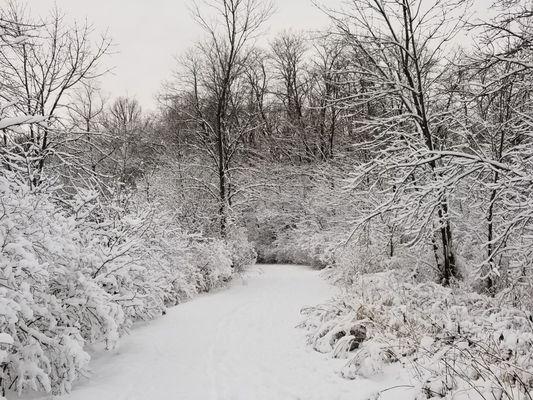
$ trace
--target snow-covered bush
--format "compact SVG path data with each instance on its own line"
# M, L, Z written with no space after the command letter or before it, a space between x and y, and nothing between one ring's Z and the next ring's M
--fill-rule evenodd
M386 364L401 362L419 383L417 388L420 398L449 397L466 397L506 399L528 399L533 390L533 318L530 311L504 306L496 299L457 288L446 288L434 283L418 283L405 278L405 274L399 270L360 276L346 294L325 304L304 310L305 318L303 325L307 330L310 344L320 352L330 352L336 357L348 359L341 375L348 378L378 374Z
M80 190L59 205L56 201L58 191L42 185L34 191L13 175L0 178L0 392L32 390L59 393L69 392L76 378L86 374L90 357L84 350L84 344L102 342L110 349L135 321L151 319L162 314L167 306L178 304L200 292L208 291L229 281L235 271L234 264L237 259L241 268L253 259L249 246L243 241L229 245L223 241L188 235L177 227L167 214L145 204L138 208L121 206L118 202L103 202L96 192Z
M206 292L221 285L230 280L233 273L231 255L223 240L217 239L194 242L191 249L195 268L198 272L196 275L196 288L198 292Z
M2 339L0 358L1 369L0 384L2 393L9 389L21 392L28 389L61 392L68 391L76 378L86 372L89 356L83 350L84 341L106 341L111 344L118 340L118 328L123 318L122 311L105 291L84 274L81 257L81 240L75 229L75 221L60 212L46 192L35 194L30 192L26 185L11 177L0 177L0 335Z
M157 287L165 306L171 306L176 305L191 298L198 293L196 282L200 273L194 262L194 255L191 247L196 238L182 232L179 228L169 226L164 219L156 218L157 222L151 224L151 228L149 232L141 243L140 251L143 256L143 263L152 287Z
M315 227L311 228L307 227L300 227L280 232L275 240L262 250L261 260L265 262L285 264L294 264L307 265L322 268L332 264L334 259L334 255L337 249L341 244L338 233L329 231L321 231Z
M112 207L99 204L95 196L88 196L90 201L77 202L92 209L101 209L97 214L100 218L93 216L79 220L79 229L84 232L85 242L85 254L90 265L89 272L93 279L109 293L115 302L121 306L127 317L127 326L138 320L147 320L162 314L166 306L178 304L200 292L208 291L230 280L234 272L236 261L239 268L243 268L246 263L253 262L253 250L243 236L231 236L227 243L221 240L206 238L200 235L190 235L180 229L178 221L156 203L152 204L146 203L134 197L128 206L121 206L115 203Z
M145 234L150 230L151 221L149 214L135 213L124 214L118 212L116 216L110 217L94 227L84 223L80 225L80 229L89 229L85 232L87 258L90 259L90 274L93 279L110 294L115 302L120 305L128 319L128 325L137 320L147 320L161 314L165 308L164 299L164 290L160 285L162 275L160 271L156 271L150 263L150 255L157 251L151 245L149 235Z
M238 273L242 273L248 267L257 261L257 253L252 244L248 239L245 229L237 227L232 227L226 239L226 243L231 257L233 270Z

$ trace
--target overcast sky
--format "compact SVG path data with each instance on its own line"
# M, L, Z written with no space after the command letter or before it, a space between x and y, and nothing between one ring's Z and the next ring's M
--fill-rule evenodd
M174 63L173 57L184 51L197 39L202 38L202 33L192 19L189 9L190 1L186 0L31 0L28 2L33 14L40 15L48 12L55 4L68 15L78 19L87 18L100 31L107 29L114 41L116 54L112 55L109 61L114 68L113 73L102 78L102 87L113 96L124 95L134 96L148 109L155 107L154 95L158 91L163 80L170 76ZM277 0L276 12L269 22L269 32L275 32L289 27L297 30L316 29L327 25L328 19L312 5L311 0Z

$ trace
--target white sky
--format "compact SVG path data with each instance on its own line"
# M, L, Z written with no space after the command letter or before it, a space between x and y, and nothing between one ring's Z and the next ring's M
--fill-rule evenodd
M156 105L154 98L164 80L169 78L175 64L174 57L190 47L194 41L202 37L202 33L193 20L189 10L190 0L26 0L34 15L45 15L55 4L69 16L78 20L87 18L100 32L107 29L115 44L115 54L110 57L108 64L114 68L112 72L101 79L103 89L113 96L126 95L136 97L146 109L154 109ZM269 22L269 34L274 34L284 29L303 30L324 28L328 23L327 17L313 5L311 0L275 0L277 11ZM322 4L333 7L342 0L321 0ZM490 0L476 0L483 4L487 4Z

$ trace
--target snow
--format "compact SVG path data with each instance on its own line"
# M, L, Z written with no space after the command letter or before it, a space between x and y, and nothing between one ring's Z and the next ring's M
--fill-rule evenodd
M26 124L40 123L46 121L50 116L43 116L21 115L23 116L12 117L8 118L0 119L0 130L15 126Z
M299 311L304 307L326 300L337 291L322 279L318 271L298 266L256 266L249 271L244 278L235 280L230 288L203 296L170 309L166 315L147 325L138 326L130 335L122 339L118 348L110 352L95 352L91 366L93 375L75 385L72 393L58 398L64 400L132 400L163 399L197 400L283 400L288 399L323 400L365 400L381 389L396 387L383 393L382 398L398 398L400 393L409 394L400 386L406 382L400 366L394 366L379 377L350 380L344 379L337 373L345 362L317 352L307 345L304 330L297 327L302 318Z
M14 343L12 336L6 333L1 333L0 331L0 344L4 344L11 345Z

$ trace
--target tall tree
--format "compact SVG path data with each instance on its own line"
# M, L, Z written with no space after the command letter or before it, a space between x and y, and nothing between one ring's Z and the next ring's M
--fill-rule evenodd
M1 11L0 19L10 24L10 30L17 32L20 36L24 35L25 27L32 25L38 27L33 34L22 41L14 41L0 47L0 68L5 89L0 92L0 98L9 103L20 113L27 115L46 117L46 122L31 125L25 135L24 145L19 146L24 155L30 175L30 185L36 185L40 183L46 162L55 152L60 135L55 135L54 130L60 125L58 119L69 93L78 87L96 78L106 71L101 70L100 62L109 53L111 42L105 34L97 41L92 41L93 29L89 24L68 25L60 11L55 9L48 20L33 21L24 7L10 1L7 7ZM21 131L16 136L19 143Z
M349 12L330 13L339 33L358 56L351 67L357 72L360 83L359 89L343 99L346 106L353 107L374 102L386 102L386 107L377 115L369 115L360 122L358 129L367 132L369 140L360 144L373 154L372 161L360 167L361 175L354 180L357 184L374 182L369 185L371 191L384 193L382 204L367 216L371 219L397 209L399 200L403 198L402 225L415 232L415 243L426 236L422 232L433 232L431 240L441 282L446 285L459 274L453 241L449 193L440 170L439 158L434 153L446 148L447 143L445 137L448 111L440 108L439 97L435 96L440 74L445 70L444 64L446 45L460 28L464 2L437 0L429 3L418 0L364 0L353 1ZM386 188L380 186L383 181L392 183Z
M204 69L202 73L202 82L195 81L193 92L196 96L195 103L197 107L194 117L202 128L208 153L216 163L218 177L219 223L221 236L226 237L228 213L231 197L231 165L244 136L250 131L249 121L240 119L238 105L241 100L240 85L253 55L252 45L254 40L272 12L272 3L259 0L206 0L195 4L194 11L195 19L208 35L207 40L197 45ZM200 84L211 109L200 109L198 96Z

